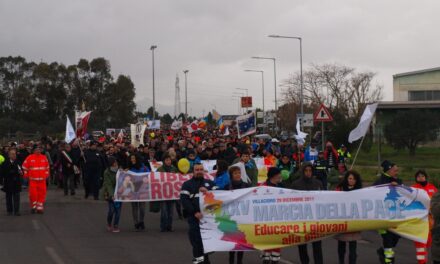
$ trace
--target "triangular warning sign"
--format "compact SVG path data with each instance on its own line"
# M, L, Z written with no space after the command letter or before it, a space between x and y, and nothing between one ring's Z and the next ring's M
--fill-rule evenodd
M329 111L325 106L326 105L321 104L321 105L317 112L315 112L314 117L314 122L329 122L333 121L333 117L331 115Z

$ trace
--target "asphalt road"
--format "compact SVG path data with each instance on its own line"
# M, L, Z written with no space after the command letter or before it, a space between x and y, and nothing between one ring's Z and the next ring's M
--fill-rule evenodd
M122 263L126 264L145 263L163 263L172 264L191 263L191 249L187 236L187 226L185 221L176 220L174 226L174 233L159 233L159 213L147 213L145 224L147 229L143 232L135 232L131 215L131 206L123 203L120 227L121 233L109 233L106 229L106 220L107 204L102 201L84 200L81 189L75 197L69 196L65 197L62 190L52 188L48 193L45 215L30 215L27 192L22 192L22 201L21 216L7 216L5 206L4 195L0 195L0 263L14 264L29 263L35 264L102 263ZM358 242L358 263L378 263L376 251L380 244L380 236L375 232L364 232L362 241ZM413 243L402 238L396 250L396 263L416 263ZM324 240L323 249L325 263L337 263L337 242L332 238ZM281 263L300 263L296 246L283 249ZM227 263L228 254L224 251L210 255L211 263ZM246 252L243 263L261 263L258 252ZM311 246L309 252L311 258Z

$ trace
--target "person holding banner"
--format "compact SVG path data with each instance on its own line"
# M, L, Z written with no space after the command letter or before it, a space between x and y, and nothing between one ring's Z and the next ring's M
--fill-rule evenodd
M410 187L421 189L427 192L430 198L432 198L434 194L438 191L436 187L432 184L428 182L428 174L423 170L418 170L415 174L415 182L417 182ZM430 231L429 233L428 239L427 243L425 243L415 242L416 252L416 256L418 263L419 264L424 264L428 262L428 248L431 247L432 241L432 235ZM430 223L431 225L431 220Z
M383 247L377 249L377 253L379 257L380 263L385 264L391 264L395 263L395 253L393 248L397 246L400 236L394 233L390 232L386 230L379 230L379 234L381 235L383 243ZM381 174L380 178L373 183L373 185L381 185L385 184L398 185L402 185L402 180L398 178L398 172L399 170L396 164L395 164L390 161L384 160L381 165L383 169L383 173Z
M244 151L240 154L240 158L234 161L233 164L240 162L244 164L247 176L250 178L251 182L251 186L253 187L257 186L258 182L258 169L255 160L251 158L250 152L247 150L242 150Z
M110 166L109 168L105 170L104 174L103 185L101 192L102 198L108 202L107 227L108 231L116 233L120 232L119 227L119 222L121 211L122 203L114 201L114 197L116 182L116 175L119 168L118 163L115 157L110 156L108 159L108 162Z
M228 186L226 186L225 190L234 190L248 188L250 187L250 185L242 180L241 170L240 167L236 166L231 166L228 171L228 173L230 176L230 182ZM237 264L242 264L243 262L244 251L234 252L236 251L230 251L229 254L229 264L234 264L235 256L236 254L237 256Z
M345 256L347 244L349 248L349 264L355 264L357 257L357 240L360 240L361 238L360 232L353 232L349 233L345 233L336 235L334 239L338 240L338 252L339 264L345 264ZM341 183L337 186L336 191L350 191L357 190L362 188L362 181L360 176L358 172L351 170L352 171L347 171Z
M145 212L146 202L133 202L131 203L132 207L132 212L134 223L134 224L136 231L146 230L145 229L144 220L145 216ZM149 170L144 164L140 162L140 158L135 154L131 154L129 158L129 166L128 170L137 173L149 172Z
M262 185L262 186L266 186L283 188L282 181L281 171L276 167L271 167L268 171L267 176L267 180ZM262 255L263 256L261 256L263 260L263 264L278 264L281 257L281 249L279 248L274 248L276 249L264 250Z
M204 254L204 252L199 223L202 220L203 216L200 209L199 200L199 192L205 192L216 189L214 182L204 178L204 166L200 163L195 163L193 169L193 177L189 180L183 183L180 194L180 200L184 209L184 214L187 218L189 229L189 239L192 246L193 256L193 264L209 264L210 262L207 254Z
M161 214L160 219L160 231L163 232L172 232L173 212L173 207L175 203L176 202L172 200L170 201L162 201L160 205L160 210ZM165 153L162 159L163 161L163 165L156 170L159 172L177 173L179 172L177 168L172 164L172 160L171 156L167 153Z
M313 177L313 165L310 163L305 163L302 168L302 177L296 181L292 185L292 189L306 191L324 190L321 182ZM317 264L322 264L323 262L322 245L322 241L316 241L312 243L314 263ZM308 264L310 260L308 255L307 248L307 244L303 244L298 246L300 258L302 264Z

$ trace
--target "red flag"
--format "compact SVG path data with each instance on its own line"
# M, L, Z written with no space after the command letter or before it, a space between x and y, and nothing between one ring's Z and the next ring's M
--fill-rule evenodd
M90 111L88 112L76 112L76 134L78 138L82 138L85 134L87 130L87 127L91 112Z

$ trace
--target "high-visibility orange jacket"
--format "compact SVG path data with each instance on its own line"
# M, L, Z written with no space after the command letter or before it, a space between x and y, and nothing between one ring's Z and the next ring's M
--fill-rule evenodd
M430 198L437 192L437 188L433 185L434 184L428 183L424 186L418 183L416 183L411 186L412 187L425 190L428 194Z
M46 180L49 175L49 163L46 156L42 154L30 154L25 160L22 165L22 167L24 171L24 176L25 178L29 178L29 180Z

